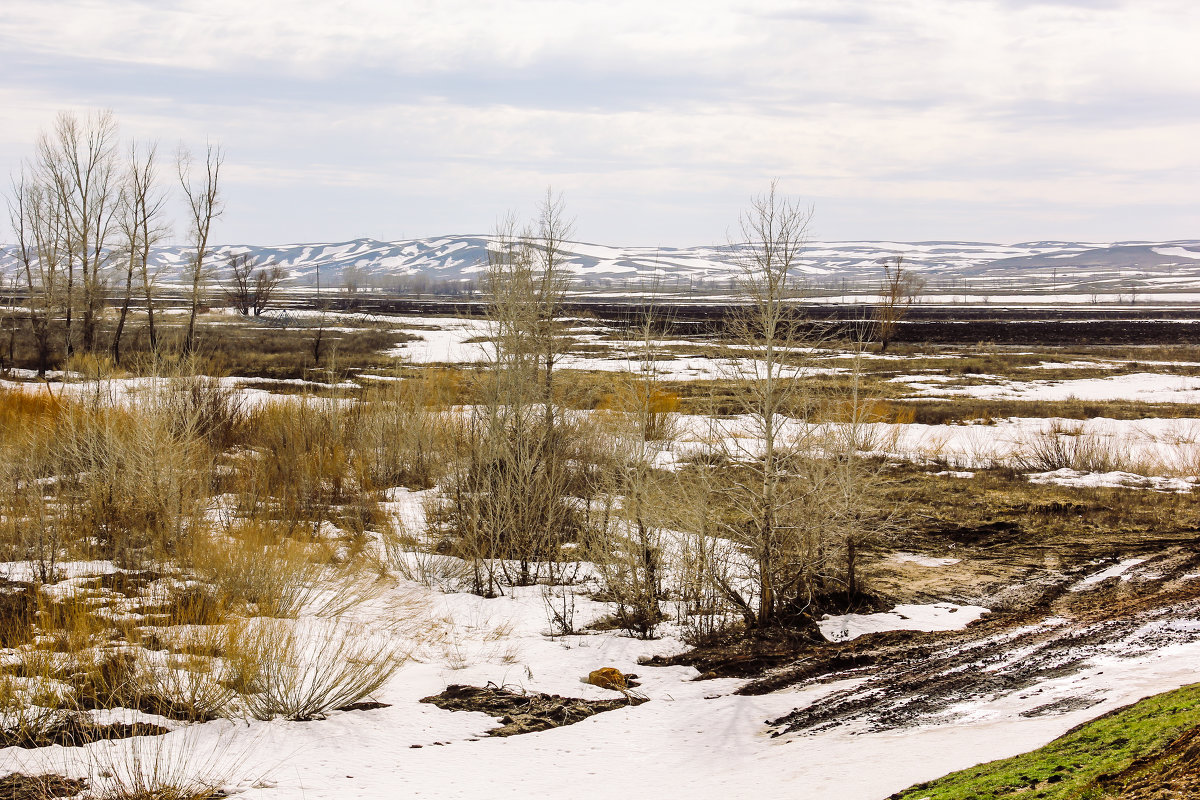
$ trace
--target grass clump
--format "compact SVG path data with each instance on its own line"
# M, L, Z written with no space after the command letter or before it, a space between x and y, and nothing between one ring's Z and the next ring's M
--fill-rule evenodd
M242 693L247 713L254 718L264 720L278 718L299 721L319 719L329 712L362 701L382 688L404 661L404 656L389 642L371 636L363 628L334 620L318 622L298 630L295 624L283 620L260 619L242 625L232 631L226 654L234 676L231 682Z
M893 795L890 800L977 800L1015 796L1045 800L1084 800L1125 797L1146 781L1146 768L1157 762L1163 768L1171 770L1175 746L1200 725L1200 683L1151 697L1080 726L1042 748L1026 754L974 767ZM1200 767L1192 764L1193 772Z

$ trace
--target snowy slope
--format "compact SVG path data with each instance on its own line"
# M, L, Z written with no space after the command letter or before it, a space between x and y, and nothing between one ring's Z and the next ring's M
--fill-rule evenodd
M1076 291L1121 289L1135 282L1140 290L1200 288L1200 240L1165 242L1080 243L1048 241L1007 245L961 242L894 242L888 241L812 242L795 270L817 288L853 288L879 282L883 265L903 255L905 267L924 276L932 286L992 285L1024 289L1036 286ZM276 246L224 245L213 248L211 261L219 268L231 254L247 254L254 264L276 263L286 268L294 285L313 285L319 279L324 286L340 286L350 274L364 287L386 287L414 279L440 282L477 278L487 260L488 235L461 235L390 242L367 239L330 243L285 244ZM657 279L666 288L722 287L738 274L736 244L679 248L615 246L567 242L567 266L585 286L620 288ZM191 255L185 246L156 247L152 257L168 283L178 280ZM13 247L0 247L0 275L11 275L18 266Z

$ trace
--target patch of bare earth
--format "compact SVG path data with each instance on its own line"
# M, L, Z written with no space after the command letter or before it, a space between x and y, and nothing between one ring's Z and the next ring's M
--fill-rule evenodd
M596 714L643 703L647 699L627 692L621 699L591 700L541 693L528 693L490 685L486 687L475 687L463 685L452 685L440 694L424 698L420 702L429 703L446 710L482 712L498 719L502 725L487 732L489 736L503 737L551 729L573 724Z
M30 776L19 773L13 773L0 778L0 800L46 800L50 798L72 797L81 793L86 787L86 781L79 779L71 779L55 774L46 774Z

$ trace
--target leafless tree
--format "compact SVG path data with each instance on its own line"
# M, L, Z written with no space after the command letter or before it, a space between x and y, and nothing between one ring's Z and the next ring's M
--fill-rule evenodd
M284 268L276 264L271 264L255 269L248 254L231 254L226 262L230 272L229 282L225 289L226 298L240 314L260 316L267 307L276 290L287 274Z
M757 603L728 581L721 587L740 610L751 628L774 625L808 589L809 546L800 512L810 492L783 491L790 472L787 457L795 445L786 434L786 410L795 410L803 387L803 371L793 366L795 327L791 304L796 295L794 270L807 243L812 210L778 194L777 183L773 181L767 193L754 198L740 220L741 241L734 248L740 273L740 288L748 301L733 326L739 337L753 348L755 359L749 364L753 374L745 381L746 409L753 424L759 452L746 459L745 477L727 495L737 511L727 532L750 556Z
M212 224L223 213L223 203L219 189L219 177L224 158L221 148L210 143L207 147L204 169L200 179L196 180L193 175L193 158L186 148L180 147L177 156L177 171L187 202L189 213L188 227L191 245L194 249L188 269L188 276L190 283L190 308L186 339L186 350L194 352L196 345L196 321L204 289L209 276L209 269L206 261Z
M565 216L565 201L561 195L555 195L548 187L539 208L534 229L533 255L534 299L536 347L541 362L544 410L547 433L552 435L555 423L554 370L559 354L558 347L560 338L557 334L556 327L570 279L566 264L565 243L573 233L574 224Z
M149 341L152 353L157 347L152 289L154 278L150 271L150 249L166 235L167 229L164 219L167 195L157 186L157 145L151 142L142 149L135 143L130 146L125 183L123 188L119 226L123 241L122 253L126 261L122 303L111 347L113 362L120 365L122 336L133 297L135 276L139 282L146 306Z
M735 551L707 548L708 577L726 601L740 613L748 630L811 624L823 612L847 605L859 591L858 562L862 550L886 525L886 517L876 501L879 465L862 455L869 447L871 402L861 391L857 372L852 375L846 395L823 401L812 392L806 360L812 348L828 341L809 323L797 319L792 302L796 292L793 274L805 245L811 210L779 196L775 183L767 194L755 198L740 223L744 242L736 245L746 306L731 328L753 358L737 363L743 375L743 410L750 429L722 432L718 439L723 466L706 478L707 491L719 509L705 520L717 537L735 545Z
M329 301L322 298L319 267L315 272L315 284L316 288L315 305L318 312L312 343L312 349L314 360L314 367L319 367L323 351L322 347L328 322L328 318L331 305Z
M11 226L17 237L16 253L28 295L28 316L32 337L37 354L38 375L43 377L48 369L52 342L53 322L63 303L70 258L68 251L68 234L64 214L55 183L37 169L38 165L32 164L14 182L9 206Z
M489 299L490 343L491 351L484 382L485 398L476 408L459 447L456 472L448 501L438 515L444 530L453 533L457 550L474 564L475 592L494 595L504 583L529 584L538 578L538 570L557 557L559 545L577 533L582 522L566 498L577 472L571 448L579 444L564 436L554 408L555 368L560 353L556 323L567 281L562 246L570 227L564 220L562 201L548 193L534 225L523 229L512 215L502 223L489 247L485 286Z
M924 279L903 268L903 256L896 256L893 263L884 265L884 278L880 288L880 302L875 306L874 316L877 337L880 343L880 353L886 352L895 335L898 324L907 313L910 307L925 285Z
M81 345L85 352L95 352L98 317L102 308L105 273L110 258L115 215L119 204L118 128L113 114L106 110L92 114L83 122L72 112L60 112L52 132L40 137L37 148L37 171L53 189L57 202L61 207L69 256L67 283L66 314L68 354L73 348L72 313L75 301L74 290L77 278L81 292Z
M7 374L15 366L16 352L16 345L19 316L19 307L20 301L18 297L20 282L20 276L16 271L11 274L4 276L3 290L8 294L8 307L6 318L8 324L7 351L6 355L0 355L0 374Z
M349 295L357 294L363 282L363 271L358 267L354 265L349 265L342 270L342 287L344 292Z

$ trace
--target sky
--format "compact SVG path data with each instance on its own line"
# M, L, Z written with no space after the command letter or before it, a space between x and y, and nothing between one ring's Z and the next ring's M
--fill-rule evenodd
M818 0L720 2L661 0L391 0L4 0L0 5L0 171L12 175L60 111L113 110L125 139L156 140L169 156L181 142L201 152L208 141L223 147L225 211L213 234L220 243L274 244L372 238L387 240L490 231L509 211L528 219L549 187L564 198L578 240L617 245L704 245L727 241L751 198L777 179L780 191L813 208L811 235L820 240L1116 241L1200 238L1200 5L1189 0Z

